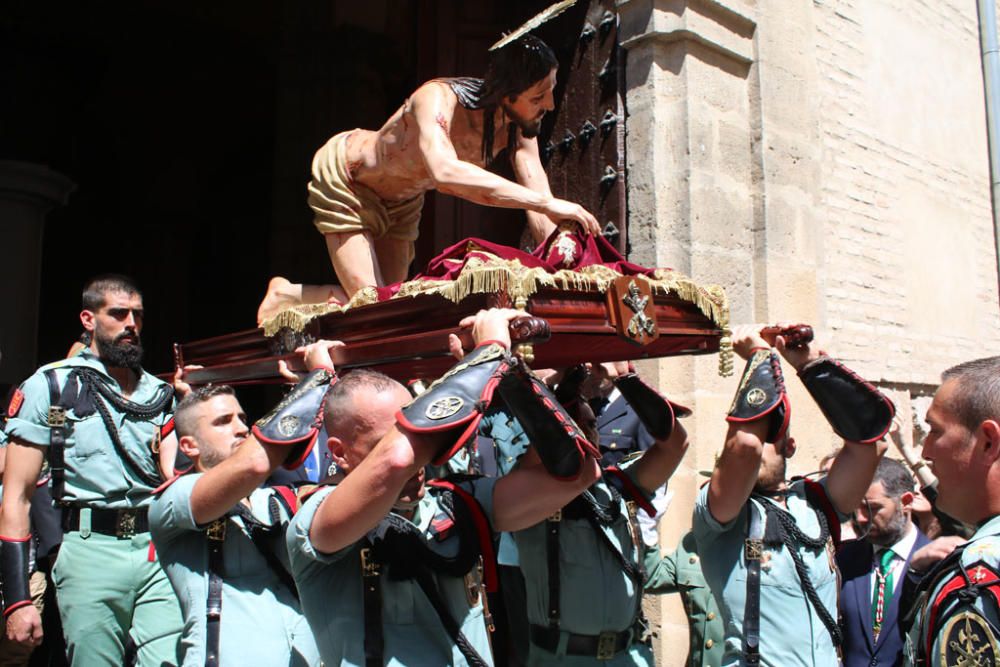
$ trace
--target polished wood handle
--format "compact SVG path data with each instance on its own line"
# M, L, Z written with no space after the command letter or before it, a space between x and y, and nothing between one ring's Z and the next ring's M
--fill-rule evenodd
M358 341L330 350L331 357L337 369L343 371L359 367L372 367L377 369L384 364L414 363L415 359L449 356L448 333L454 333L459 337L464 349L471 349L474 345L471 330L455 328L441 331L405 341L381 340ZM301 355L292 353L207 368L190 370L185 373L185 380L194 385L216 382L238 383L265 380L280 382L284 381L278 371L278 361L285 361L290 371L302 373L306 370ZM508 325L513 345L544 343L551 337L551 328L547 319L526 315L512 319Z
M786 347L793 349L804 347L813 341L814 335L814 331L810 325L802 324L796 324L787 326L768 326L760 330L760 334L769 344L773 345L777 336L782 336L785 340Z

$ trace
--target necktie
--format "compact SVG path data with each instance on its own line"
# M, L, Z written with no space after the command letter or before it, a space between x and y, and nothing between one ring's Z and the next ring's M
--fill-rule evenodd
M894 586L892 567L896 554L890 549L885 549L881 554L879 564L874 572L876 579L872 601L872 615L874 639L878 639L884 617L885 610L890 604L892 599Z
M319 446L314 444L312 450L303 462L303 466L309 482L315 483L319 481L320 477L319 471L320 459L321 455Z

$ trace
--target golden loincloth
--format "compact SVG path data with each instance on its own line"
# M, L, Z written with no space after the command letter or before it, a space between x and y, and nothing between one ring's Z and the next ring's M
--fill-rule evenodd
M386 202L368 188L352 181L345 156L346 150L346 140L351 132L343 132L334 136L316 152L312 164L312 179L308 186L308 203L315 213L314 224L321 234L369 232L373 239L386 238L404 241L415 241L418 236L418 228L424 198L423 194L400 202Z

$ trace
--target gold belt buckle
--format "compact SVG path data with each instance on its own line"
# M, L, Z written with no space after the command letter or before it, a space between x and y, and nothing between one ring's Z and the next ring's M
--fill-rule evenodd
M616 639L618 633L609 631L599 633L598 640L596 659L601 660L610 660L615 657Z
M206 530L206 536L208 540L220 542L225 541L227 519L221 518L211 522Z
M763 542L759 539L745 539L745 559L749 561L752 560L761 560L763 556Z
M132 510L119 510L117 515L116 530L116 537L123 539L133 538L136 533L136 513Z
M370 548L362 548L360 554L363 577L375 577L379 576L379 564L372 557Z
M48 410L47 420L49 427L61 427L65 426L66 420L66 412L64 408L59 406L50 406Z

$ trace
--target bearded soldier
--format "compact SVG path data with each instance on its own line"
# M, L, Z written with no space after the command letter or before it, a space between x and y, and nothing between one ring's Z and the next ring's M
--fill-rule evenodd
M0 533L4 612L8 635L20 642L40 644L42 636L40 616L31 601L28 585L29 539L29 506L45 457L50 465L52 497L63 510L64 538L52 573L70 662L74 665L123 664L126 642L136 645L138 665L174 664L181 621L177 600L157 559L150 538L147 513L154 489L162 482L155 454L172 427L173 388L141 369L143 301L135 282L125 276L107 275L92 279L83 289L81 320L84 330L92 334L91 344L72 357L41 368L18 389L9 408L7 453Z
M709 482L699 494L694 511L694 531L706 580L716 597L726 625L723 665L750 665L827 667L838 664L838 648L843 638L837 622L838 580L833 547L839 540L839 525L857 508L868 489L883 450L875 444L888 432L895 408L885 396L840 363L808 344L795 349L786 346L783 336L772 340L777 350L750 328L734 330L734 349L748 361L727 419L729 427L725 446ZM796 445L789 432L790 408L778 352L796 369L835 432L846 441L826 478L817 484L807 480L786 482L786 460L794 454Z

